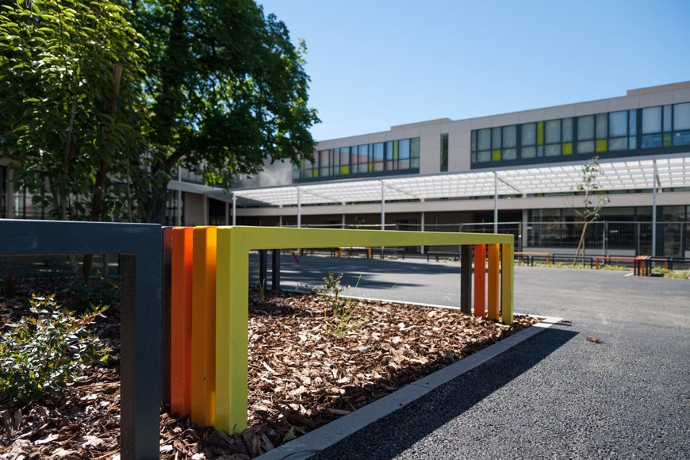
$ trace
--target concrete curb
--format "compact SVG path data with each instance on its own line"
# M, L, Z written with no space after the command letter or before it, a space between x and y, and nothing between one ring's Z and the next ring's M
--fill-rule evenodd
M561 321L559 317L546 317L541 322L515 334L434 373L408 385L389 395L371 403L351 413L308 433L257 458L257 460L300 460L308 458L338 442L382 418L389 415L425 395L440 386L454 379L483 364L522 342L530 338Z

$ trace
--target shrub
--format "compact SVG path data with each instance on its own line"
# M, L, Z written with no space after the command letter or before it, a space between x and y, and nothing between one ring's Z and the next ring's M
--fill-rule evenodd
M349 298L344 298L340 295L348 286L342 286L342 274L335 275L330 271L327 276L323 278L324 284L324 288L315 288L316 293L327 303L328 308L324 310L324 315L335 336L340 338L346 335L348 331L353 325L353 317L362 303Z
M32 296L30 309L33 314L22 317L20 321L6 325L0 340L0 397L14 399L18 402L41 399L59 394L75 378L82 375L87 365L95 361L105 361L108 357L109 348L97 337L89 332L87 328L98 316L102 316L107 307L95 307L93 311L76 316L71 312L61 310L53 296L41 297Z

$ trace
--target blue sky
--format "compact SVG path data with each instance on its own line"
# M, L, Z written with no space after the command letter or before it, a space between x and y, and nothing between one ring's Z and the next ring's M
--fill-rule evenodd
M311 78L310 105L318 110L322 122L311 129L315 139L322 140L388 130L390 126L446 117L456 120L625 95L629 89L690 80L690 0L576 0L572 1L538 0L258 0L266 14L273 13L286 24L294 42L301 38L307 41L306 70Z

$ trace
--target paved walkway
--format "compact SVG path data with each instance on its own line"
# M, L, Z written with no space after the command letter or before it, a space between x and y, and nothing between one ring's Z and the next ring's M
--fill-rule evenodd
M638 458L671 459L690 458L690 281L626 276L624 272L515 267L515 311L562 317L572 321L572 326L560 325L550 328L378 422L358 432L315 456L320 459L394 459L555 458ZM350 284L360 281L353 295L449 305L459 302L459 265L417 261L337 260L301 257L299 265L284 258L283 281L316 284L326 271L344 272ZM588 342L587 337L598 337L603 343Z

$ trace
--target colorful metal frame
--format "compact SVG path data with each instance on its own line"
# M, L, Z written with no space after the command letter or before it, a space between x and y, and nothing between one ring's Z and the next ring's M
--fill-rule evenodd
M315 248L349 246L376 247L380 246L489 245L489 315L498 318L500 293L500 309L504 323L512 323L513 314L513 235L365 230L302 229L267 227L235 227L217 227L216 253L215 346L215 388L208 391L215 399L215 419L212 424L218 429L228 432L237 432L246 428L247 418L248 306L249 250L292 248ZM475 257L475 272L484 272L485 262ZM499 248L502 273L499 285ZM199 228L199 232L209 232L209 228ZM475 315L480 313L475 305ZM466 286L470 286L470 282L462 282Z

